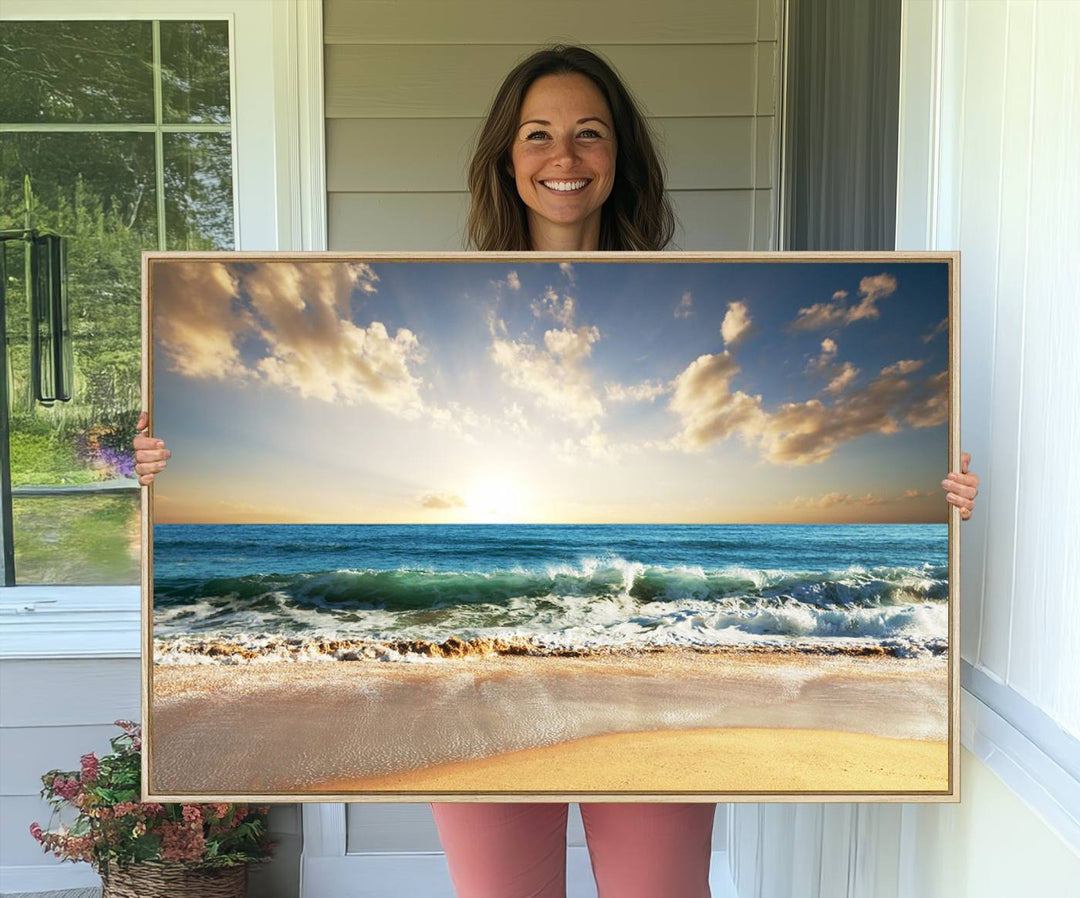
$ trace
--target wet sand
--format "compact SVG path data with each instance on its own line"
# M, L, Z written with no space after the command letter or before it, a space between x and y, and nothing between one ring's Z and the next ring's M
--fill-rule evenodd
M937 791L947 788L947 660L671 650L648 655L577 658L476 657L409 664L352 661L154 666L150 736L151 790L161 797L202 794L218 796L384 792L428 794L464 791L571 792Z

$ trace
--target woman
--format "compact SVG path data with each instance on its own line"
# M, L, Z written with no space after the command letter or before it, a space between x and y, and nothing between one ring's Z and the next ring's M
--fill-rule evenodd
M535 53L511 71L497 93L484 125L467 177L472 200L468 226L470 244L478 250L540 251L661 250L671 241L675 222L663 188L663 175L644 117L614 71L596 55L580 47L559 47ZM433 803L433 811L457 893L462 898L558 898L565 894L565 843L568 806L564 803L469 803ZM708 878L714 803L582 803L581 810L600 898L654 898L659 895L704 898L709 895ZM137 436L135 443L139 483L147 484L164 468L169 453L161 440ZM963 519L970 517L979 478L967 472L968 456L964 454L963 470L943 481L948 501L960 508Z

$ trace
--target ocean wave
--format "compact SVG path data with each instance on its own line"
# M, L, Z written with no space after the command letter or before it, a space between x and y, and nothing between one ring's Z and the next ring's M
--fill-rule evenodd
M506 606L515 601L555 597L626 598L637 602L740 599L793 599L821 607L859 605L867 607L913 601L946 601L948 595L947 568L927 565L923 568L862 568L856 565L839 571L807 572L729 567L714 571L692 566L654 566L618 559L586 559L577 565L549 565L536 569L515 569L488 571L379 570L340 570L293 574L262 574L205 580L190 578L159 579L155 585L155 605L167 607L201 601L220 606L223 602L273 605L285 601L299 607L316 607L342 610L379 608L396 611L485 604Z
M682 650L711 653L827 655L831 656L917 658L947 656L947 640L939 639L922 642L897 637L885 641L863 640L759 639L747 642L719 642L709 645L685 645L677 641L639 645L615 642L576 644L551 636L529 636L463 639L454 636L441 641L413 640L340 639L323 636L287 637L260 634L243 636L185 637L154 640L154 664L180 666L214 663L232 665L284 662L337 661L365 661L411 663L436 663L450 659L465 660L496 656L564 657L602 657L650 654Z

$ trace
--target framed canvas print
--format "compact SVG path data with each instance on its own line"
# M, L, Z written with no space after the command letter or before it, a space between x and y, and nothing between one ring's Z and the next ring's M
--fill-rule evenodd
M957 254L348 254L150 253L144 256L145 397L154 435L165 439L173 457L144 497L144 794L155 800L633 800L952 801L958 799L958 510L947 505L939 481L959 463Z

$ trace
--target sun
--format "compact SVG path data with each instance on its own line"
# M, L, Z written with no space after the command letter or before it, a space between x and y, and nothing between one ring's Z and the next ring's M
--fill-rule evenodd
M476 482L465 494L465 506L463 510L468 520L481 523L509 523L522 521L528 513L529 504L526 492L518 485L506 478L486 478Z

